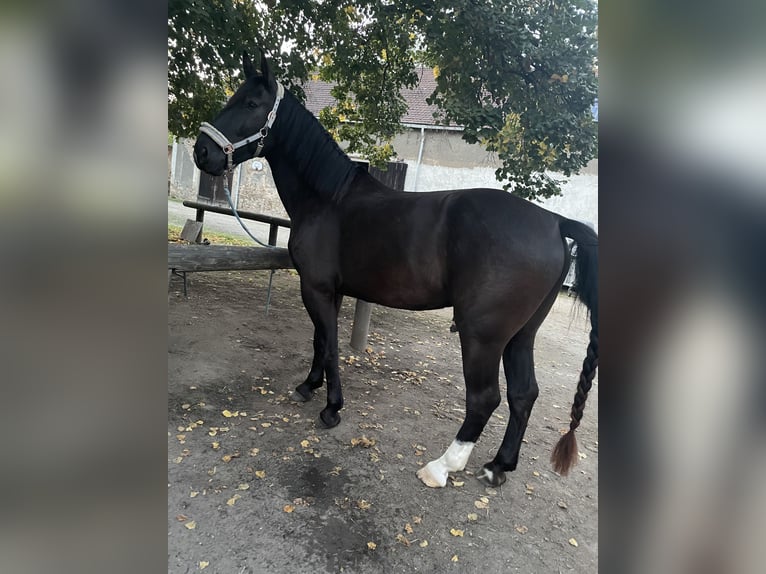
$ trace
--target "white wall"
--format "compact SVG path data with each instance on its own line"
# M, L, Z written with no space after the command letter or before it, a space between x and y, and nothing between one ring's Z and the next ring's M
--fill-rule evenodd
M408 161L408 168L405 183L405 191L432 191L448 189L478 188L482 187L500 189L501 185L495 177L494 168L488 167L449 167L421 164L416 184L417 162ZM562 187L563 195L534 202L568 218L588 222L598 229L598 175L591 169L570 178Z

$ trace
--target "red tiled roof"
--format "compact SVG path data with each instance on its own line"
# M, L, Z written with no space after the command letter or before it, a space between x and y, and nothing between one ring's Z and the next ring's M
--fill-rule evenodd
M420 81L414 88L406 88L401 91L408 104L408 110L401 119L401 123L408 124L431 125L440 125L434 117L435 112L439 117L439 112L437 107L426 103L426 98L431 95L436 87L436 81L430 68L419 68L416 72ZM310 80L304 87L306 94L306 108L316 116L319 114L320 110L335 103L335 99L331 96L330 91L333 85L320 80Z

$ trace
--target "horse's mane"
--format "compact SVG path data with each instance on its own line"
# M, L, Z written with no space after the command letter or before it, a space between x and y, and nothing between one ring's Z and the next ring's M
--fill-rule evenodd
M344 194L359 168L345 153L318 121L290 92L286 90L274 129L281 141L280 151L292 162L306 184L322 197L329 200L337 199Z

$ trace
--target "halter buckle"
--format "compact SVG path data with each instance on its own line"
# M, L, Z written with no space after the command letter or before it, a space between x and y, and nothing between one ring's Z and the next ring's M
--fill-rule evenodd
M223 147L223 152L228 155L229 155L233 154L234 150L234 148L233 144L230 143Z

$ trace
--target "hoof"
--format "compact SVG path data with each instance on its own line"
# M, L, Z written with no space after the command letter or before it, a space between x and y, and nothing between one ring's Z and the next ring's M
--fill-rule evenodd
M485 485L493 487L498 487L506 482L506 476L504 471L491 470L486 464L476 475L477 479Z
M417 477L427 486L433 488L440 488L446 486L447 478L447 474L445 473L436 472L431 462L427 465L420 468L417 472Z
M322 425L326 428L332 428L336 426L340 423L341 419L340 415L337 413L332 413L326 409L322 411L321 410L319 418Z
M304 395L297 387L290 395L290 400L301 403L310 401L313 397L313 393L309 393L308 395Z

